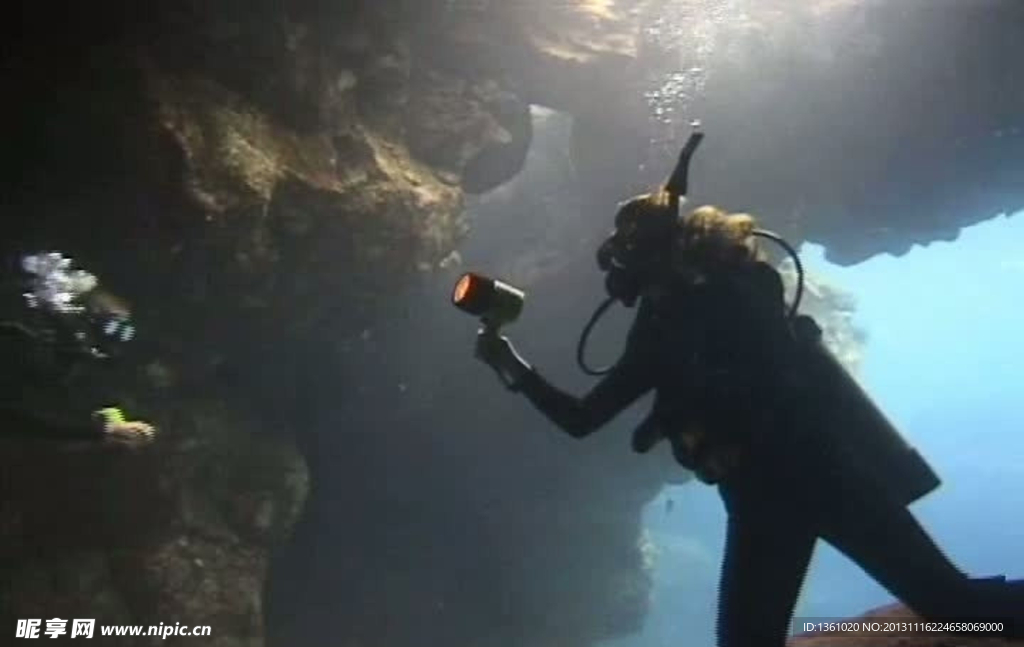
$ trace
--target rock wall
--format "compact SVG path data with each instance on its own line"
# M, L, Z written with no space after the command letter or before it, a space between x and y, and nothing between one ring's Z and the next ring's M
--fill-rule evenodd
M96 8L57 4L25 6L10 25L4 62L10 83L4 109L3 254L12 260L28 249L55 248L70 254L133 304L140 335L118 381L120 398L130 413L153 421L162 432L156 444L136 450L5 440L0 505L0 605L1 643L13 640L15 618L94 617L104 624L178 622L213 626L211 645L263 645L263 591L270 554L289 536L307 493L307 470L293 439L325 401L309 402L308 376L341 362L344 341L357 336L389 293L448 254L463 231L461 182L480 158L480 188L514 173L515 162L500 170L505 150L527 147L527 108L493 82L455 77L417 64L404 30L366 12L328 39L275 3L240 6L164 3L144 8L114 3Z
M307 492L306 467L294 444L316 451L324 412L369 409L360 399L338 397L362 378L352 347L365 347L364 332L403 286L444 259L464 232L462 192L487 190L515 174L530 141L529 111L502 76L458 73L430 59L432 42L416 29L419 6L360 9L252 2L244 7L185 3L85 8L60 4L22 8L3 62L18 101L3 105L8 145L3 152L3 253L13 261L23 251L54 247L70 254L132 303L140 333L117 381L119 403L160 427L159 442L138 450L5 440L0 528L0 619L6 644L17 618L94 617L102 624L179 622L212 626L211 645L263 645L263 593L270 555L287 539ZM502 614L497 625L461 617L434 630L438 636L491 633L494 644L556 640L582 645L599 635L636 624L643 609L643 588L622 608L615 591L633 572L635 511L660 481L645 475L618 505L622 523L583 540L577 532L531 538L538 566L583 544L609 568L592 595L582 597L561 578L539 580L523 570L504 571L519 581L512 605L484 604L502 590L487 574L524 549L527 527L546 524L582 502L569 488L557 507L521 504L496 526L473 585L460 591L449 572L406 570L387 558L394 525L380 523L374 464L352 464L340 458L332 464L314 460L314 482L338 484L338 467L347 465L348 505L330 514L358 527L328 556L376 565L367 580L336 583L330 594L338 601L379 592L396 619L415 619L433 586L417 574L445 578L449 609L469 608ZM351 603L341 640L423 640L398 625L391 633ZM370 429L406 435L418 421L370 417L333 420L328 431ZM417 519L451 519L449 508L480 512L462 486L447 500L425 501ZM479 454L446 457L435 453L434 468L462 474ZM377 441L364 437L345 449L349 457L375 452ZM538 453L508 439L510 466ZM419 446L412 442L401 456L412 479ZM473 548L476 533L451 543L452 556ZM625 608L625 616L606 627L604 611ZM563 480L528 501L549 500ZM500 491L507 494L520 479L510 473ZM552 477L565 467L556 460L543 468ZM552 614L563 623L538 622ZM589 565L570 580L588 577ZM436 411L434 424L450 424Z
M3 477L0 483L0 564L4 576L0 591L0 644L13 644L17 619L92 618L99 624L212 626L212 636L202 644L229 647L262 644L264 624L262 599L270 552L288 536L299 515L307 490L306 464L290 445L278 438L253 436L258 422L243 420L211 402L163 402L149 397L145 406L166 433L159 443L140 448L90 443L73 444L8 438L3 439ZM103 644L135 645L186 644L195 638L120 638Z
M1017 34L1024 23L1024 6L1009 0L973 2L914 0L894 5L881 1L673 0L663 2L508 3L512 25L523 25L519 40L503 52L503 59L528 71L523 78L525 96L576 116L576 166L595 188L595 209L664 180L692 119L700 119L709 135L694 163L691 184L696 200L756 214L794 241L809 240L824 245L831 261L849 265L879 253L904 254L912 245L956 238L960 228L1024 206L1022 78Z

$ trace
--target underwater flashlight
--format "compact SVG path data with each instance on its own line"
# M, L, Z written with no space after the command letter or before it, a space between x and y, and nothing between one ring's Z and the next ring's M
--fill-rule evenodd
M453 290L452 301L454 305L465 312L479 317L488 328L497 329L516 320L521 314L525 298L525 292L503 282L474 273L466 273L459 278Z

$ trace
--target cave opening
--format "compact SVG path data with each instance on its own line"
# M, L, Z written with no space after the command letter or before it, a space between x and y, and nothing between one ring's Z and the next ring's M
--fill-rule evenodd
M458 249L466 266L487 266L489 271L512 283L528 288L544 270L546 259L560 251L565 257L567 244L573 237L571 229L578 225L580 184L582 180L576 174L572 157L571 139L573 119L570 114L534 104L530 106L533 134L522 168L515 176L503 184L485 193L467 196L466 210L471 224L466 242Z
M588 238L604 235L613 212L585 213L580 196L595 188L576 172L571 153L572 117L564 112L533 106L534 136L523 167L513 179L487 193L467 198L468 237L436 272L427 272L391 304L346 354L350 388L333 399L341 410L314 435L309 456L315 484L303 520L292 543L275 564L270 587L269 632L275 644L314 644L324 636L317 628L343 617L350 635L374 639L386 624L390 645L464 644L488 635L495 645L532 644L544 636L561 635L569 645L637 631L646 607L647 573L637 539L640 510L679 469L666 452L651 460L622 462L627 434L649 405L645 399L592 442L582 445L560 433L519 398L508 397L489 368L472 358L478 323L450 305L450 290L461 271L472 270L507 281L527 291L526 311L505 332L559 384L579 394L594 384L575 367L571 348L604 290ZM596 334L591 352L596 364L611 361L621 350L630 312L616 309Z

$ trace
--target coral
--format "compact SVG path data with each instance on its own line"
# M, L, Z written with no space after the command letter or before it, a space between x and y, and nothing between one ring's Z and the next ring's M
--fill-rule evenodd
M819 276L809 273L805 277L804 291L799 312L812 316L822 329L824 343L835 356L856 376L859 372L863 349L867 336L866 330L855 322L856 308L856 300L853 295L839 286ZM792 260L787 259L777 267L783 279L788 299L792 299L795 294L796 279L797 275Z

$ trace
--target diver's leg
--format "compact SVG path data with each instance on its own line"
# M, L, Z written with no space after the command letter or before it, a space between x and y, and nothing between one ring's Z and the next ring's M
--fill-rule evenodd
M721 570L717 621L718 647L781 647L785 645L792 613L811 558L816 537L813 528L797 517L785 511L779 502L753 497L748 493L742 506L730 506L724 559Z
M830 508L831 513L823 522L821 536L853 560L892 594L926 619L980 619L1007 620L1024 617L1024 592L1018 587L997 582L973 579L957 568L935 543L908 508L887 500L883 496L869 497L850 497Z

